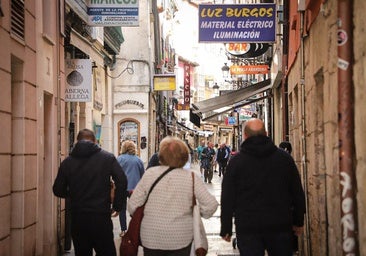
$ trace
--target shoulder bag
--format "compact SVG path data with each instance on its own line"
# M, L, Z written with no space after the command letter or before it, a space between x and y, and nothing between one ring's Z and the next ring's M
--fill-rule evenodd
M193 243L192 248L195 252L190 254L192 255L199 256L204 256L207 254L208 248L208 242L204 226L202 221L200 212L199 207L196 202L196 199L194 189L194 185L195 183L194 178L195 174L192 171L193 189L193 197L192 201L193 211Z
M121 239L120 250L120 256L138 256L138 248L140 244L141 246L140 234L141 222L143 218L144 214L144 208L151 192L157 183L169 172L174 168L169 168L158 177L152 185L148 193L145 203L141 206L137 208L133 214L129 223L128 230Z

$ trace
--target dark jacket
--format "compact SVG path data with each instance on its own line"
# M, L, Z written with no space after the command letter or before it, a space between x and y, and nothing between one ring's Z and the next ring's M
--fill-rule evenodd
M113 209L117 211L121 211L123 203L126 201L124 191L126 191L127 185L127 179L121 167L113 154L103 150L97 145L89 141L79 141L72 150L71 155L64 160L61 164L53 186L53 191L56 196L64 198L69 197L71 202L71 208L72 212L85 213L111 213L111 200L110 191L111 187L110 182L112 178L116 186L115 195L113 205Z
M263 136L255 136L247 139L242 143L240 152L233 157L229 162L222 184L221 205L221 236L232 235L232 219L235 215L235 224L237 233L260 233L290 231L293 225L298 226L303 226L305 209L305 199L298 170L291 156L284 151L277 148L269 137ZM292 220L292 213L294 217Z
M229 148L225 147L220 147L217 151L216 161L220 163L224 163L228 161L230 154L230 152Z

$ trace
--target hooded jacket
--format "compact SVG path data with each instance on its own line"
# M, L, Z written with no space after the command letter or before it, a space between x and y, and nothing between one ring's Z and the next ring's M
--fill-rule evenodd
M53 191L56 196L64 198L69 197L71 202L71 211L81 213L111 213L111 176L116 186L113 209L119 212L122 208L123 203L126 203L126 199L127 179L121 167L113 154L103 150L96 144L90 141L83 140L77 142L70 155L61 164L53 186Z
M286 152L276 147L270 138L266 136L254 136L246 139L241 145L240 152L233 157L229 162L222 184L221 205L221 236L232 235L232 218L235 217L236 233L260 233L283 232L291 231L293 225L301 227L304 223L305 203L305 198L298 170L292 157Z

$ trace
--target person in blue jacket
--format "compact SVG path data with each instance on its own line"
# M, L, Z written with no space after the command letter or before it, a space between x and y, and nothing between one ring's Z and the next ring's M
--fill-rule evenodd
M140 180L144 173L145 169L142 161L136 154L136 145L132 140L127 140L122 143L121 150L121 154L117 158L118 162L122 168L127 178L128 183L126 192L128 197L130 197L137 184ZM124 235L127 229L126 214L126 207L124 207L119 215L121 230L120 236ZM126 206L126 204L123 205Z

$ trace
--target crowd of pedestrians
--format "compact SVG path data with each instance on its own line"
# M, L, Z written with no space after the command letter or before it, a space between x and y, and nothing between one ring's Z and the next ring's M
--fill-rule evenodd
M136 144L131 141L123 142L120 153L117 157L101 149L96 142L94 132L85 128L79 132L76 143L70 155L61 164L53 186L54 195L71 200L71 232L75 255L92 256L94 250L97 255L116 256L111 216L119 216L121 230L120 236L124 235L129 226L126 220L126 212L130 215L147 200L141 227L141 242L145 256L164 255L190 256L193 238L192 201L193 194L197 200L202 218L210 218L219 206L217 200L207 189L215 173L222 178L221 201L221 228L220 235L224 241L232 242L232 233L236 232L236 243L241 255L263 256L265 251L270 255L292 255L297 249L296 237L302 234L305 210L305 199L298 170L291 156L291 144L285 141L278 148L266 134L263 122L259 119L253 118L246 122L244 133L244 140L238 151L222 143L214 146L213 142L202 140L194 151L185 140L169 136L163 139L159 145L159 151L153 154L145 170L142 160L136 154ZM192 180L191 160L199 163L201 175L195 174L197 178ZM158 182L150 194L148 192L151 186L159 178ZM115 188L111 198L111 181Z

